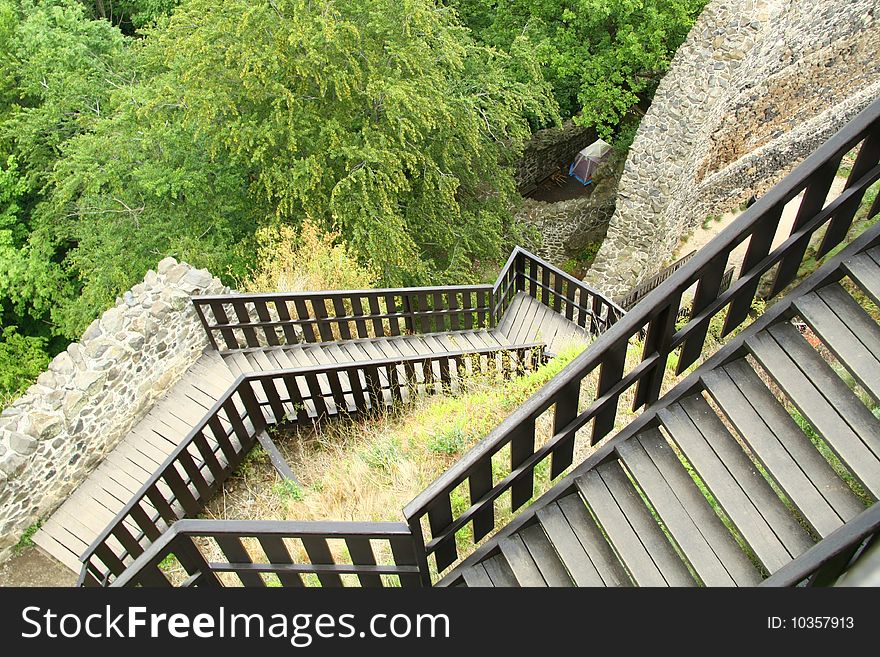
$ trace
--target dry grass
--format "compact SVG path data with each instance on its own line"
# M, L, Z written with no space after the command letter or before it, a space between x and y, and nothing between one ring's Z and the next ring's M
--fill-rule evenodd
M322 231L313 221L306 220L298 232L291 226L282 224L261 229L257 234L258 245L257 264L248 278L241 282L241 290L245 292L291 292L348 289L366 289L374 287L379 277L371 267L361 264L348 246L338 241L339 235Z

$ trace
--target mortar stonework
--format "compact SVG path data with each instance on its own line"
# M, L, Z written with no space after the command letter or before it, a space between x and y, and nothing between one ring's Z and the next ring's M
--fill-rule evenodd
M157 399L173 386L202 353L209 342L190 301L190 295L226 293L229 289L209 273L167 257L90 326L80 340L55 357L34 385L0 414L0 562L7 557L25 529L54 510L148 411Z
M880 94L880 1L871 0L711 0L672 61L637 132L620 181L616 208L601 248L585 281L612 296L619 296L669 262L678 243L710 216L728 211L754 195L761 196L809 154Z

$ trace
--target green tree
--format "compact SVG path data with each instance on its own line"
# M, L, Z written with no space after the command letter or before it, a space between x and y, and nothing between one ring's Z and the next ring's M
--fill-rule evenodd
M607 135L635 105L651 96L675 51L684 39L706 0L456 0L452 0L463 19L485 43L503 49L525 40L543 67L565 116L580 114L577 120L585 125L594 125Z
M235 163L248 173L252 197L266 203L279 220L297 225L310 216L326 230L337 230L361 257L378 265L385 283L424 280L428 276L468 277L474 259L497 257L515 185L505 164L529 134L528 116L551 121L555 111L535 68L529 81L526 65L510 66L512 57L477 45L449 11L428 0L281 0L272 3L191 1L181 6L165 26L149 33L143 56L157 68L164 67L162 92L153 109L175 107L179 122L204 139L211 155Z

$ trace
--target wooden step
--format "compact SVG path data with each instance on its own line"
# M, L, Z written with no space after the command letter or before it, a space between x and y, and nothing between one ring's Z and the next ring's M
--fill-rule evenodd
M755 586L762 577L711 507L657 428L649 430L623 443L618 449L622 461L647 497L689 563L704 584L710 586Z
M862 439L839 408L829 400L810 378L819 374L812 372L808 376L768 332L762 332L750 339L747 344L753 355L812 426L847 468L876 499L880 493L880 461L873 450ZM845 396L841 389L826 391L828 395Z
M611 545L636 583L642 586L691 586L696 583L621 468L619 463L615 461L600 466L584 474L575 481L592 514L598 522Z
M573 586L573 582L559 558L557 553L540 524L534 524L518 532L548 587L568 587Z
M880 249L876 248L872 250L877 254L874 259L869 252L859 254L847 261L843 266L849 276L871 299L875 305L880 306L880 263Z
M587 510L579 494L570 494L539 510L537 515L541 524L572 579L579 586L631 586L633 582L604 538Z
M664 409L657 414L675 442L741 535L767 570L772 573L809 548L814 543L762 476L701 395L694 395Z
M795 302L795 307L809 326L838 359L852 374L863 388L869 392L876 400L880 401L880 326L837 284L832 284L816 292L806 295Z
M864 509L859 501L760 379L745 359L739 359L702 377L709 392L752 451L803 516L820 536L826 536ZM795 328L786 323L796 335L800 337Z
M495 587L515 587L519 586L517 580L503 555L499 554L483 561L486 572Z

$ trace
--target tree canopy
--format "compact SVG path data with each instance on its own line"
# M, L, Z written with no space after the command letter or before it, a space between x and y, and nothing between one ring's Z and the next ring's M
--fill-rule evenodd
M332 240L382 285L478 281L495 271L516 233L510 214L518 199L511 167L531 132L582 111L579 120L608 127L648 93L702 2L698 0L567 0L457 0L96 0L0 0L0 367L16 373L0 378L0 394L14 393L118 296L166 255L208 268L233 286L248 282L269 235L283 235L286 245L307 226L316 244Z
M551 82L557 100L565 116L579 115L577 120L585 125L597 126L605 135L618 125L629 109L650 98L675 51L684 39L707 0L453 0L465 22L484 43L504 50L529 48L542 67L547 80Z

